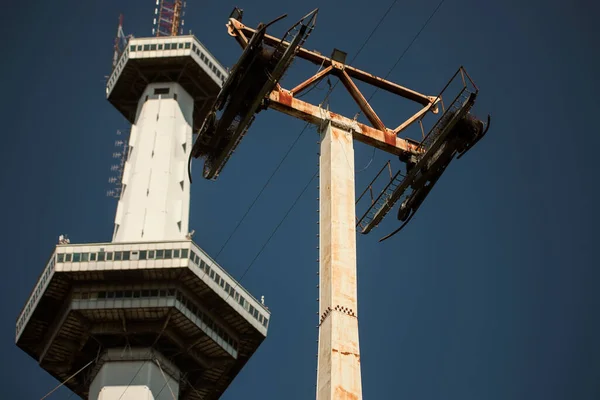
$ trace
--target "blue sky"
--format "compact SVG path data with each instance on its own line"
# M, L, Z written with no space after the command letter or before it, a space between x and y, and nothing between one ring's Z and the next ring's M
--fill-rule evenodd
M427 94L436 94L462 64L481 89L475 112L493 114L492 129L471 153L452 164L406 230L382 244L377 239L397 226L393 214L371 235L358 237L359 315L364 399L548 399L598 399L600 395L600 338L597 247L598 201L596 150L600 145L599 130L593 116L600 108L597 47L599 6L594 2L448 0L389 77L394 81ZM3 392L10 398L39 399L58 383L14 345L14 322L60 233L67 233L75 243L110 241L116 202L105 197L116 129L126 129L127 123L105 99L104 76L109 74L118 13L125 13L125 31L141 38L151 33L154 3L150 0L86 2L66 0L62 2L12 3L11 17L0 27L5 38L2 69L4 96L0 97L4 136L0 181L3 192L5 277L0 284L0 346ZM317 329L317 182L313 182L241 282L257 297L263 295L273 314L268 338L222 398L303 399L314 397ZM197 244L215 256L304 125L272 110L260 115L217 182L204 181L197 176L192 187L191 223ZM329 54L334 46L348 52L351 59L392 1L347 1L343 7L331 1L241 1L237 3L188 1L185 25L228 67L242 52L223 26L234 4L245 9L245 22L252 26L287 12L290 17L271 31L280 36L287 26L314 7L320 7L317 27L305 46ZM234 277L240 277L315 171L317 163L318 135L308 128L218 260ZM439 1L399 1L353 64L372 73L385 75ZM411 104L379 92L371 103L387 125L396 125L413 109ZM361 191L386 160L394 158L378 150L369 168L357 174L357 192ZM331 109L352 117L357 109L340 84L331 99ZM283 83L288 88L317 70L314 65L298 61ZM370 162L372 150L356 143L356 169L361 170ZM324 96L326 85L306 98L317 103ZM71 392L62 388L50 398L67 399Z

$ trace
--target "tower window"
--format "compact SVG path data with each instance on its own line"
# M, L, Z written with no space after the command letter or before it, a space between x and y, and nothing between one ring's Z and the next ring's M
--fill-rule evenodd
M165 95L169 94L170 90L170 88L155 88L154 91L154 95Z

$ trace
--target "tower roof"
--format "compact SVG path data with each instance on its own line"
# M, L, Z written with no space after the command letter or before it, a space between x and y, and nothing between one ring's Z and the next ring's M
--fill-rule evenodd
M140 98L148 83L165 82L177 82L193 97L194 103L193 130L198 130L228 74L226 70L194 35L182 36L139 38L130 39L126 49L122 54L107 83L106 90L107 98L123 115L131 123L135 123L136 114Z

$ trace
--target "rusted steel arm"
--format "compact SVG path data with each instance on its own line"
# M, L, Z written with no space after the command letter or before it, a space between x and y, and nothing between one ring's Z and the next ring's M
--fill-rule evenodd
M433 112L436 113L438 112L437 107L437 102L434 104L425 106L410 118L396 128L393 132L396 135L405 129L416 121L420 118L428 111L433 108Z
M351 95L361 110L369 120L374 127L382 131L387 132L387 129L368 102L346 72L343 69L338 75L340 79Z
M404 87L382 78L377 77L371 74L348 65L344 65L343 67L347 74L353 78L416 102L425 106L430 104L435 100L436 96L428 96ZM257 30L250 28L233 18L230 18L227 25L228 31L231 36L235 37L239 44L244 48L247 41ZM297 56L318 65L331 66L336 62L316 52L300 48L298 51ZM280 39L269 35L265 35L264 42L269 45L274 46L280 43Z
M238 43L243 48L241 49L245 49L249 42L249 38L245 35L243 31L239 30L232 31L231 27L231 23L227 24L229 34L235 38ZM238 22L236 20L232 19L231 20Z
M334 66L329 66L303 82L291 90L290 91L293 95L297 95L298 94L302 91L304 90L312 84L316 83L321 80L324 76L328 75L332 70Z
M330 120L333 125L347 130L351 131L354 139L365 144L378 148L386 152L397 155L409 153L417 155L423 152L417 145L398 137L391 131L384 131L374 128L332 112L318 107L293 97L289 91L283 89L281 90L273 90L269 96L269 108L279 111L294 117L316 125L320 125L325 123Z

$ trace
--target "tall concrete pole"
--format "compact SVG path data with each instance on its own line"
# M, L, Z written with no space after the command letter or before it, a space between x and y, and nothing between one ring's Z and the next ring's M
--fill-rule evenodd
M320 313L317 381L317 400L362 400L362 393L357 308L356 234L355 225L355 187L353 137L351 133L337 128L328 123L321 133L320 168L320 239L319 305Z

